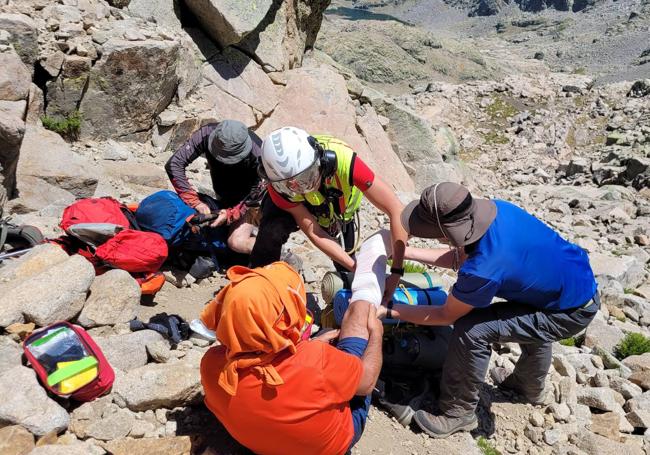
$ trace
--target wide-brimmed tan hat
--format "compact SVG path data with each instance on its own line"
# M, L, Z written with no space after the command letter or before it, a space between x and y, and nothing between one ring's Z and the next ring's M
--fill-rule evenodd
M442 182L426 188L421 195L420 199L409 203L403 211L401 217L402 224L409 234L417 237L428 238L448 239L452 245L461 246L471 244L483 236L496 216L496 205L491 200L473 198L468 189L461 185L450 182Z

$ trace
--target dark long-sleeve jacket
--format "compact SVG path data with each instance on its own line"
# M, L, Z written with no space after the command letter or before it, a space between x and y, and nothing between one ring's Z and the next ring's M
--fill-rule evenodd
M210 172L213 188L221 202L222 208L231 208L246 198L252 188L259 184L260 180L257 172L262 140L253 132L248 130L253 142L253 149L251 155L240 163L229 165L216 160L210 152L208 147L210 135L219 124L211 123L203 126L198 130L180 147L175 152L164 166L174 188L184 202L193 207L200 203L197 192L192 186L186 174L186 167L200 156L206 156Z

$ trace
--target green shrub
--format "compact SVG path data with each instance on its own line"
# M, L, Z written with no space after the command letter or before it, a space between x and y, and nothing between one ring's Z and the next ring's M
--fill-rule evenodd
M423 273L427 271L426 265L416 262L406 260L403 262L403 266L405 273ZM388 260L387 262L389 266L392 266L392 260Z
M74 141L78 138L82 121L82 115L77 109L63 118L51 117L46 115L40 118L44 127L59 134L68 140Z
M618 344L615 349L615 354L618 359L621 360L633 355L639 355L650 352L650 338L638 333L628 333Z
M563 339L559 341L560 344L564 346L575 347L576 345L576 341L575 337L571 337L569 338Z
M486 439L486 438L482 436L480 437L479 437L477 441L477 445L482 453L484 455L501 455L501 453L493 446L491 442Z

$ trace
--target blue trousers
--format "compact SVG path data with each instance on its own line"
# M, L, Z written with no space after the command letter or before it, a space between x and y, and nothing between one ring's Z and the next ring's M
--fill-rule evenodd
M361 396L355 396L350 402L354 431L353 439L351 443L350 448L354 446L360 439L364 430L371 402L371 394L365 397ZM337 348L342 351L361 358L368 344L368 340L358 337L349 337L340 340L337 344Z

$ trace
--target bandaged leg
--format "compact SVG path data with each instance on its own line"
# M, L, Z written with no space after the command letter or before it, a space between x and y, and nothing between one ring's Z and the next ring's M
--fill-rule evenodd
M390 245L390 232L386 230L380 230L363 242L356 257L356 268L351 287L352 293L350 301L364 300L377 307L381 304L382 299L385 287L387 256L391 250Z

